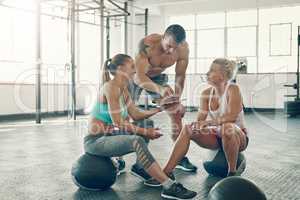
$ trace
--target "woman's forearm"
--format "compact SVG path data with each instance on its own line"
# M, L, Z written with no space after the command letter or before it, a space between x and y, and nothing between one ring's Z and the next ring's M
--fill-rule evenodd
M142 136L146 136L147 134L147 129L136 126L131 123L127 121L123 121L120 125L115 125L119 128L127 132L135 134Z
M143 111L144 115L144 118L147 118L152 116L158 113L159 112L161 112L161 109L159 108L153 108L155 109L145 110Z
M161 112L161 109L159 108L155 108L153 109L140 111L140 113L136 116L134 120L140 120L148 118L158 113L159 112Z

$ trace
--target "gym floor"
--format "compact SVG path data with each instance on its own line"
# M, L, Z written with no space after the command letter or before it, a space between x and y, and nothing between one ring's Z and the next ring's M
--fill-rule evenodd
M120 175L110 191L102 192L90 192L78 189L71 180L70 171L72 164L83 152L82 138L86 132L86 116L75 122L57 121L53 120L46 122L41 125L31 125L34 123L15 123L19 125L0 124L0 195L0 199L10 200L39 199L43 200L78 199L102 199L107 200L122 199L127 200L136 199L151 200L160 199L160 189L147 187L138 179L129 173L131 165L135 162L135 154L125 156L127 173ZM249 146L245 153L247 160L247 166L243 176L255 182L265 193L270 200L300 200L300 136L299 131L300 127L299 118L288 119L281 113L253 113L245 115L251 136ZM208 176L202 167L203 160L208 159L212 152L198 147L192 143L188 156L191 161L199 167L197 174L189 174L176 169L175 174L177 179L189 188L198 192L197 199L205 199L210 189L219 179ZM172 143L170 137L169 122L166 115L162 113L153 118L157 126L161 127L164 133L163 137L150 143L150 150L162 166L168 158L172 147ZM187 123L196 118L196 112L186 114L185 119Z

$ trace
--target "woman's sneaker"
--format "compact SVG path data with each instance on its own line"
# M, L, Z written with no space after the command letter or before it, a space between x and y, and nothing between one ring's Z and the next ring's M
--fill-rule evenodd
M197 167L191 163L187 157L184 157L178 164L175 168L178 169L180 169L187 172L195 172L197 171Z
M160 187L162 184L155 179L151 177L151 178L145 181L144 180L144 185L151 187ZM175 177L173 173L171 173L167 176L172 180L175 181Z
M139 178L144 181L145 181L151 178L151 177L144 169L140 167L136 164L134 164L131 168L131 174Z
M116 165L117 169L117 175L119 175L125 172L126 163L125 162L123 159L117 159L116 162L117 167Z
M196 192L186 189L182 184L176 182L172 184L170 188L166 189L163 189L161 195L164 198L171 199L182 200L186 199L190 199L194 198L197 194Z

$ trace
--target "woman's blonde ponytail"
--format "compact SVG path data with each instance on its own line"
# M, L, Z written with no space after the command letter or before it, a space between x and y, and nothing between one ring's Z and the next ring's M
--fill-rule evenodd
M104 63L102 75L102 85L109 81L110 80L109 65L111 63L112 59L107 59Z

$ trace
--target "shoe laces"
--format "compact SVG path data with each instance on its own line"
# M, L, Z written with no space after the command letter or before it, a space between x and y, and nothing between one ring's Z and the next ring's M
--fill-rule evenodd
M182 162L189 164L190 163L187 157L184 157L182 160Z
M179 193L182 193L180 192L184 193L188 190L185 188L184 187L181 183L176 183L175 191Z

